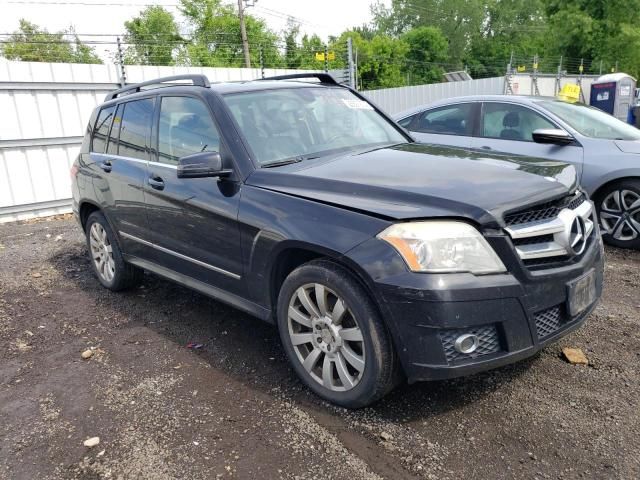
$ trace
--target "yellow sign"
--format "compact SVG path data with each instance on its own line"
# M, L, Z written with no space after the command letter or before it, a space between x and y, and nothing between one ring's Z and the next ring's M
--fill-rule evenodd
M526 70L526 66L522 65L521 65L517 67L517 71L520 72L525 72Z
M534 63L533 64L533 69L536 70L538 69L538 63L536 62Z
M318 61L324 61L325 59L325 53L323 52L316 52L315 55L315 60ZM335 59L335 52L331 51L328 51L326 57L328 62L329 61L334 61Z
M565 101L573 103L579 101L580 97L580 92L581 90L579 85L571 84L565 84L559 93L558 98Z

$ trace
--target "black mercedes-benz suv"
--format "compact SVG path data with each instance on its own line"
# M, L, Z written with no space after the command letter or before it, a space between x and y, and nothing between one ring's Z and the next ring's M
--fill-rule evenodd
M404 377L410 382L466 375L526 358L581 325L602 294L603 248L592 204L578 186L574 167L558 162L415 143L405 131L359 93L336 83L329 75L317 74L305 79L298 75L246 82L213 84L201 75L176 76L129 86L110 93L91 117L80 153L72 169L74 211L85 233L92 265L99 281L110 290L122 290L140 280L143 269L189 287L277 325L284 350L302 381L321 397L347 407L363 407L380 398Z

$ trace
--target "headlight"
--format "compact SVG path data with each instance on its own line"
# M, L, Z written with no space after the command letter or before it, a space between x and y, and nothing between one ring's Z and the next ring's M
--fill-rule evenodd
M415 272L443 273L460 272L470 272L476 274L501 273L507 271L500 259L477 229L467 223L456 221L420 221L407 223L394 224L379 234L378 238L387 242L393 246L403 258L410 269Z

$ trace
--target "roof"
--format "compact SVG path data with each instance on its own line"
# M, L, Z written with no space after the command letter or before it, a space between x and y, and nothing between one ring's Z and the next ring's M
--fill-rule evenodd
M529 104L536 100L557 101L561 101L554 97L523 95L495 95L475 95L452 97L431 102L419 105L393 115L391 116L397 120L401 119L410 115L421 111L428 108L455 103L489 101L498 101L525 104Z
M620 73L616 73L606 74L600 77L593 83L595 84L611 82L617 82L626 79L632 79L635 83L636 79L628 74L619 72Z

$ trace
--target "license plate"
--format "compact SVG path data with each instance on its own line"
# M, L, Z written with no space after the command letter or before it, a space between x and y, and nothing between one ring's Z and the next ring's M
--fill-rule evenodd
M568 284L568 308L571 317L577 316L589 307L596 299L596 280L595 271L592 270L582 277Z

